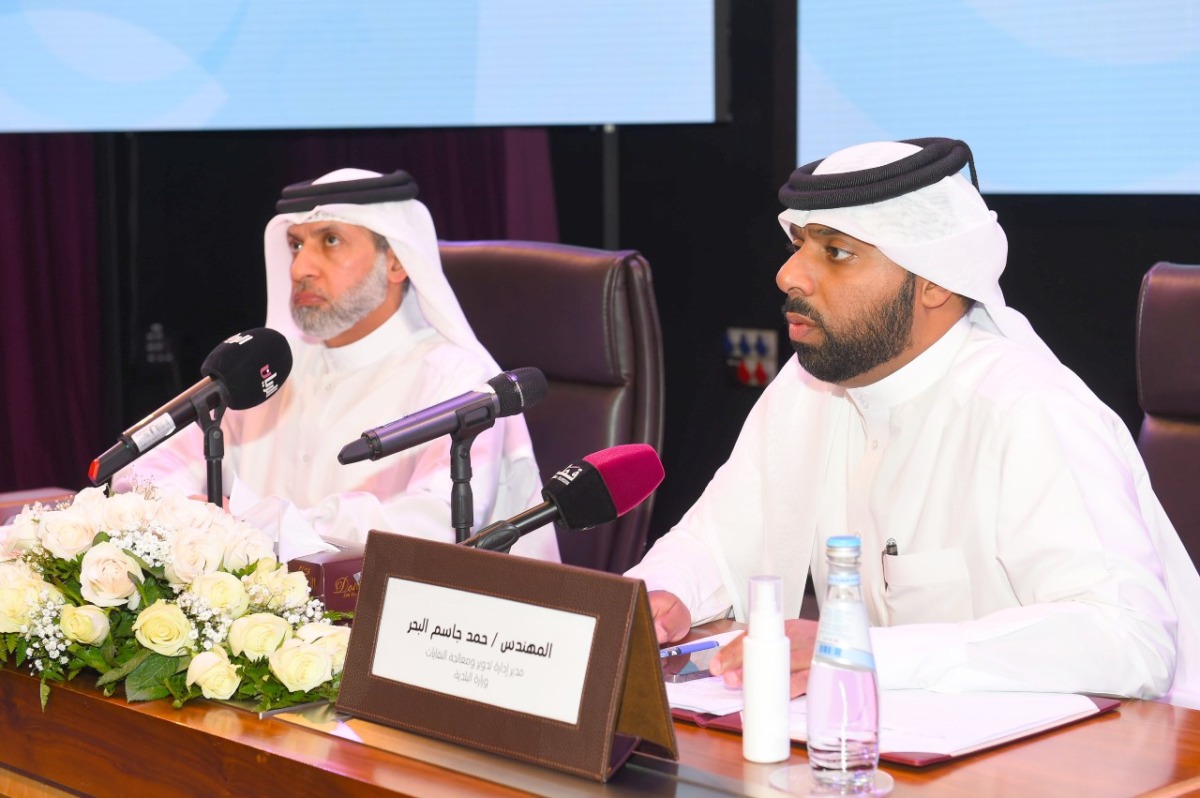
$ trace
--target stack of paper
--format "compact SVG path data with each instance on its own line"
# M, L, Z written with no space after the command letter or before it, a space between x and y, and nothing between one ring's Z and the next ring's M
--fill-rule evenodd
M880 753L883 760L912 765L932 764L1037 733L1116 708L1119 700L1067 694L1008 692L969 693L940 693L922 690L884 690L880 692ZM741 690L726 687L719 677L667 685L668 698L677 715L704 725L740 732ZM790 725L792 740L805 741L807 699L801 696L791 702Z

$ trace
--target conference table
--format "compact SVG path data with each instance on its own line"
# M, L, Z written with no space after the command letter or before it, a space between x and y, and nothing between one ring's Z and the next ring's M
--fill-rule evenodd
M105 698L86 677L52 688L46 709L40 707L38 680L11 667L0 669L0 794L14 797L79 795L112 796L485 796L784 796L769 785L769 776L782 765L757 765L742 760L740 736L677 722L678 762L637 754L605 785L334 713L329 705L261 717L254 711L220 702L194 701L177 710L167 700L130 704L120 695ZM1004 746L924 768L884 765L895 781L894 796L1167 796L1200 794L1200 712L1132 699L1111 712ZM788 765L805 763L804 747L795 745Z

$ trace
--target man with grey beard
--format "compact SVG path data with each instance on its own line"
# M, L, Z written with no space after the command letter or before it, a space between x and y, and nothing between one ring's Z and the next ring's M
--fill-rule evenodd
M286 335L293 350L294 368L276 397L247 411L228 411L223 422L226 442L223 481L234 514L245 514L278 536L280 553L287 558L322 549L322 539L359 543L372 528L452 543L450 441L444 437L379 460L340 465L336 457L341 447L367 430L478 388L501 370L473 334L443 273L433 223L411 176L400 170L389 175L344 168L317 179L286 187L264 235L268 302L266 325ZM513 516L540 502L540 480L525 421L520 415L500 419L471 443L475 527ZM118 476L118 483L137 477L202 494L205 474L201 439L194 425L160 446ZM512 552L557 562L559 555L553 527L523 536Z

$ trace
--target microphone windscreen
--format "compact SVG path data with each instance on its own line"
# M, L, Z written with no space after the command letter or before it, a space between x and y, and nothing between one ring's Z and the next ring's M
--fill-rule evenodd
M646 499L661 483L664 477L664 469L656 450L649 445L639 443L616 446L585 456L583 460L596 468L603 480L619 517Z
M547 381L542 371L536 368L526 367L504 372L488 381L488 385L495 391L499 406L498 416L505 417L519 413L539 403L546 395L548 388Z
M647 498L661 482L664 474L661 462L653 448L645 444L628 444L612 447L590 455L558 471L543 487L542 496L558 508L561 526L575 530L587 529L616 519Z
M230 409L243 410L260 404L276 392L290 374L293 362L290 347L285 337L277 331L267 328L255 328L227 338L209 353L202 365L200 374L218 379L228 390Z
M542 495L545 500L552 503L558 512L558 522L561 527L571 530L582 530L615 520L619 516L600 471L582 459L559 470L543 486Z

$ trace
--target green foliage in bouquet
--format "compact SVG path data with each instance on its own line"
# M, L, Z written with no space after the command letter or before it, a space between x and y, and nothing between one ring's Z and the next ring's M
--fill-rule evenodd
M0 665L24 666L40 679L43 708L48 700L50 683L69 680L86 671L97 673L96 685L110 696L121 686L129 702L171 698L177 707L196 697L252 701L260 711L337 697L350 629L333 623L349 616L325 611L321 601L311 598L306 578L275 561L271 539L213 505L144 487L140 491L108 496L98 489L83 490L69 505L53 508L27 506L0 542Z

